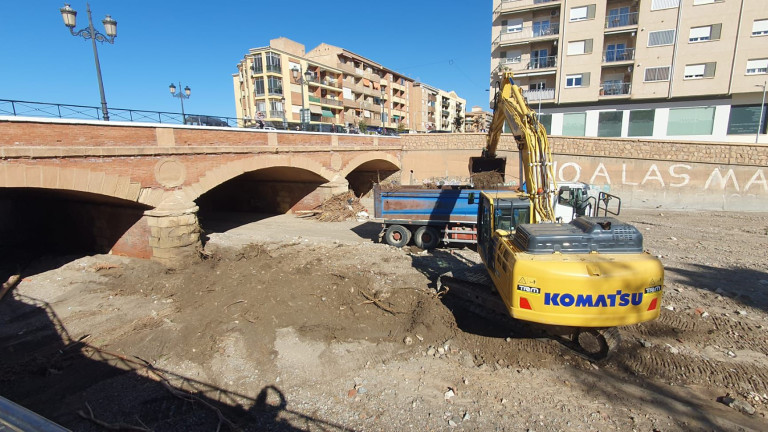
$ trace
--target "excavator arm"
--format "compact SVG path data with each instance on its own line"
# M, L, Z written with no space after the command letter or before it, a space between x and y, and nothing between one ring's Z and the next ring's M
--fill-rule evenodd
M517 130L515 135L520 156L521 182L524 186L524 192L528 195L531 204L530 223L555 222L555 216L552 203L557 190L552 163L553 159L545 128L539 123L537 113L530 109L519 86L514 83L512 73L506 73L500 90L496 91L493 117L487 138L487 142L481 157L473 157L470 161L470 170L471 174L495 170L504 176L506 159L497 157L496 152L505 122Z

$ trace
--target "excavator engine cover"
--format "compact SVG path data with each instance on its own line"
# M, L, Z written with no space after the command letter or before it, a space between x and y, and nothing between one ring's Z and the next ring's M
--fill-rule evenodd
M503 178L505 174L506 158L477 157L470 157L470 173L474 174L486 172L498 172Z

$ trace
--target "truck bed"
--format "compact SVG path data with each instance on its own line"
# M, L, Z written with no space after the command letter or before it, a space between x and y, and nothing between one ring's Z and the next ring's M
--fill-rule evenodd
M378 185L374 185L374 216L377 221L387 224L422 225L461 224L476 224L479 199L481 190L467 187L455 186L444 187L440 189L430 189L411 187L401 187L394 189L382 190Z

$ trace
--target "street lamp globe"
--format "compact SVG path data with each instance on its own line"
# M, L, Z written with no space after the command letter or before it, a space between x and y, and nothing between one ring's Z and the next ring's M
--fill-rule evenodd
M189 97L191 93L191 90L187 85L184 89L184 91L187 97Z
M169 85L169 89L171 94L175 94L176 92L176 87L173 83Z
M291 70L292 76L294 79L298 79L299 75L299 70L297 66L294 66Z
M305 78L308 82L313 76L313 75L311 71L307 70L304 73Z
M76 24L76 18L77 12L69 6L71 5L65 3L64 7L60 9L65 26L70 28L74 28Z
M106 16L102 22L104 26L107 35L111 37L116 37L116 33L117 21L113 19L110 15L106 15Z

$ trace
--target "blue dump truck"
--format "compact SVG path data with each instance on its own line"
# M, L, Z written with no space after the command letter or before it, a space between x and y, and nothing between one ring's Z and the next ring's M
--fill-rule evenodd
M463 243L468 244L477 243L477 217L481 190L465 186L444 186L438 189L430 189L414 187L399 187L383 190L379 184L374 184L374 220L383 224L378 238L395 247L404 247L412 241L418 248L431 249L442 243L446 245ZM556 221L566 223L579 216L618 215L620 211L620 200L615 196L594 190L584 183L565 182L560 184L553 203ZM513 187L481 191L488 193L514 191ZM610 200L616 207L609 208Z
M442 242L447 245L454 243L476 243L477 235L476 227L480 190L457 186L445 186L439 189L432 189L401 187L383 191L378 183L374 187L374 216L376 221L381 222L383 227L379 237L394 247L404 247L412 240L417 247L424 249L432 249Z

